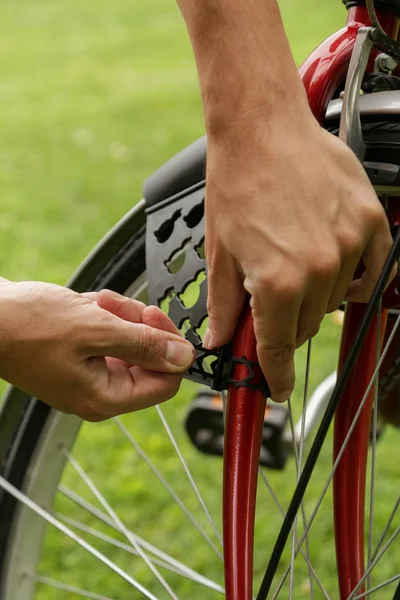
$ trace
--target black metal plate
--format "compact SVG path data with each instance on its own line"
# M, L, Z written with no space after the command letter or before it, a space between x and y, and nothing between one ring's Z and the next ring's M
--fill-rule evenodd
M209 351L202 347L202 336L206 328L207 312L207 291L206 264L204 251L205 229L204 204L205 181L185 191L150 208L147 211L146 260L150 302L161 307L196 349L196 358L192 368L187 372L187 378L219 390L226 389L230 383L236 387L243 386L270 394L265 380L261 385L254 382L255 372L259 374L260 369L258 363L250 362L245 356L233 357L229 345L218 350ZM248 370L247 374L240 382L231 377L236 363L245 364Z

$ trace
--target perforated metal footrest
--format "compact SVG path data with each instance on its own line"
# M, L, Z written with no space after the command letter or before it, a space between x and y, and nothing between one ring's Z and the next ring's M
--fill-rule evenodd
M269 390L264 378L260 377L261 371L259 365L243 356L232 356L230 345L211 351L202 347L202 340L207 324L207 289L206 266L204 247L205 232L204 201L205 183L201 183L148 209L147 214L146 259L150 302L161 307L194 346L196 350L196 358L192 368L187 372L187 378L217 390L227 389L228 385L247 387L254 390L260 390L269 396ZM240 380L234 379L235 364L246 364L248 373Z

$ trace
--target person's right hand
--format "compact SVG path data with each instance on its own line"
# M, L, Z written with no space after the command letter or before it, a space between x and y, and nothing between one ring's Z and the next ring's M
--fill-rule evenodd
M65 413L73 413L86 420L98 421L156 404L168 399L176 394L185 370L190 367L194 359L194 350L190 343L184 340L169 319L158 309L124 297L108 290L86 294L79 294L69 289L47 283L29 282L16 283L1 279L0 284L0 377Z
M250 295L259 360L274 400L280 402L288 399L294 387L294 355L296 349L317 333L324 315L337 309L343 301L368 302L392 245L392 239L386 215L358 159L341 141L321 128L308 111L305 116L296 115L298 122L292 124L285 113L280 121L277 115L268 122L263 117L241 115L242 121L226 128L221 136L208 138L206 210L206 249L209 291L208 299L209 329L204 339L204 346L210 349L228 343L232 337L245 300L246 292ZM365 268L361 276L353 281L354 272L361 259Z

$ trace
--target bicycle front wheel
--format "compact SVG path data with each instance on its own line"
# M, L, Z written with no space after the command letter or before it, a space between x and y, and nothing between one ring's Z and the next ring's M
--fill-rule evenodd
M380 426L379 399L395 412L398 323L395 309L388 315L380 308L369 329L359 357L351 366L351 379L337 416L335 451L339 464L332 469L333 432L329 431L283 551L281 560L277 560L276 540L297 483L308 455L312 435L307 427L307 402L314 403L312 390L335 370L342 328L329 317L311 347L300 349L297 358L298 386L283 417L256 392L230 391L225 434L225 580L221 528L221 495L222 465L220 459L197 452L207 446L211 455L219 453L206 443L218 416L223 424L224 403L202 406L203 413L195 412L195 445L183 425L195 389L192 383L185 383L179 396L165 405L100 424L82 424L79 419L57 413L18 390L10 389L0 416L0 596L6 600L61 600L77 597L110 599L135 598L227 598L231 600L249 600L262 584L267 564L272 555L268 598L355 598L376 592L378 598L392 598L400 570L397 535L398 486L394 485L396 470L397 430L388 427L378 445ZM93 254L70 284L80 292L106 287L148 301L145 255L146 226L143 203L139 205ZM371 160L376 155L394 164L400 139L400 124L374 121L363 124ZM342 362L350 355L356 328L368 307L355 307L348 311L343 329ZM344 563L339 565L340 592L337 584L331 486L334 471L341 474L341 483L335 483L336 541ZM254 352L252 333L244 321L235 352ZM363 403L361 446L352 442L359 426L352 421ZM360 479L342 465L358 462ZM320 408L333 390L330 382L317 404ZM393 206L400 188L384 190ZM364 478L368 487L366 515L362 506ZM260 467L258 450L261 437L261 463L277 466L277 471ZM249 432L244 426L249 406L253 412L248 424L255 427ZM366 466L369 439L371 468ZM348 533L354 522L358 537ZM385 335L377 335L388 319ZM281 459L274 463L267 449ZM345 411L351 397L352 415ZM356 509L351 508L355 495L359 500ZM349 557L357 554L355 567Z

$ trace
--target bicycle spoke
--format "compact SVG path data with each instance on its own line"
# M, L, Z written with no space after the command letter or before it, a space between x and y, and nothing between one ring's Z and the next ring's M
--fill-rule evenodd
M295 546L297 539L297 523L298 519L296 515L292 531L292 545L290 569L289 598L289 600L292 600L293 596L294 576ZM301 472L299 455L296 442L294 425L293 420L290 400L288 401L289 413L289 420L296 466L297 480L299 480ZM310 555L308 541L308 535L306 538L306 549L307 563L309 571L310 588L311 598L314 597L311 574L310 571ZM300 508L302 515L303 527L306 528L306 518L304 506L304 502L302 502ZM303 422L303 417L302 419L302 435L300 441L304 435ZM304 405L302 414L304 416Z
M106 500L89 476L68 451L65 448L63 452L69 463L80 476L109 515L114 521L120 530L132 545L166 591L174 600L179 600L163 577L156 567L152 563L138 542L121 520Z
M293 600L294 571L295 549L295 541L297 537L297 529L298 515L296 515L292 528L292 546L291 553L290 570L289 593L289 600ZM294 454L296 466L297 482L299 478L299 461L296 441L294 431L294 426L290 399L288 400L289 420ZM300 505L303 506L303 501Z
M377 555L382 544L384 540L396 513L400 504L400 496L399 496L396 502L391 514L389 518L382 534L379 540L371 560L374 560Z
M400 314L397 319L378 363L372 376L371 380L361 401L358 409L355 415L339 452L319 498L305 529L296 548L295 555L296 557L312 524L323 500L339 463L354 429L357 423L358 419L367 400L375 381L377 375L392 341L400 324ZM274 600L282 587L290 571L290 564L286 570L278 586L278 588L272 600Z
M305 425L307 406L309 377L311 354L311 340L309 340L307 346L306 370L304 387L301 426L299 452L297 449L297 445L290 398L288 402L289 414L289 420L295 459L298 484L301 474L304 448ZM298 515L296 515L292 531L291 572L290 570L289 600L293 599L294 573L295 549L297 534L297 529ZM310 598L314 599L314 593L312 575L309 567ZM304 503L302 500L301 507L303 525L304 529L306 525L306 519ZM305 541L308 564L310 564L310 553L308 535Z
M93 516L113 529L121 533L119 529L111 518L105 513L68 488L61 484L58 488L59 492ZM180 571L186 573L192 573L196 575L198 574L182 563L173 558L156 547L135 534L131 533L141 546L151 553Z
M100 595L84 590L74 587L64 583L41 576L28 577L30 579L53 588L73 593L75 595L92 600L112 600L111 598Z
M193 525L207 542L222 561L223 559L222 555L213 542L198 522L166 480L138 443L132 435L120 421L116 419L114 419L115 424L117 425L123 434L137 452L159 480L171 496L193 524Z
M374 560L368 568L348 598L348 600L355 600L355 595L360 588L364 582L368 577L372 570L376 565L385 553L386 551L396 538L400 531L400 526L396 528L396 529L383 548L381 552Z
M182 465L194 491L212 528L221 546L222 546L222 539L218 531L214 521L197 486L185 460L176 440L162 411L161 407L158 404L155 408L167 433L179 459Z
M380 584L358 596L353 599L355 600L359 600L366 597L366 596L371 594L394 582L399 580L400 578L400 574L399 574Z
M309 378L311 362L312 340L308 340L306 364L306 370L304 388L303 404L301 424L301 432L299 454L298 480L299 482L302 469L303 461L305 438L305 432L306 418L308 403ZM305 539L306 550L306 554L309 560L309 564L311 564L309 542L308 534ZM314 593L313 582L309 568L309 575L311 600L314 600ZM304 500L301 506L303 523L303 527L306 528L306 518ZM295 435L295 431L293 429L293 435Z
M297 528L298 516L297 514L293 524L292 531L292 546L290 566L289 596L289 600L292 600L293 596L294 576L295 545L297 537ZM295 435L293 418L292 413L291 402L289 398L288 403L288 410L290 429L292 440L293 450L295 461L296 466L297 482L299 478L299 458L296 440ZM301 508L304 508L303 501L301 504ZM302 510L303 517L304 519L304 513Z
M55 512L54 516L63 522L68 524L77 529L113 546L135 556L139 556L138 552L131 546L97 530L61 513ZM182 574L179 570L171 566L167 563L156 558L149 559L154 563L177 574Z
M285 519L286 514L273 489L260 466L259 469L259 473L271 496L275 504L283 519ZM320 589L326 600L331 600L321 581L308 558L301 547L300 552L301 554L312 573L320 588ZM296 542L299 540L296 536Z
M68 524L98 539L133 555L138 556L138 554L135 549L131 546L88 526L87 526L76 520L61 513L54 513L59 520ZM171 564L167 561L152 557L150 559L153 563L174 573L180 576L191 580L217 592L224 593L224 589L223 587L192 570L184 565L179 567ZM144 540L141 545L145 545Z
M158 600L154 595L143 587L134 579L99 551L54 517L47 511L40 506L7 481L4 477L0 475L0 487L24 505L57 529L73 540L80 546L95 557L137 590L145 597L149 600Z

